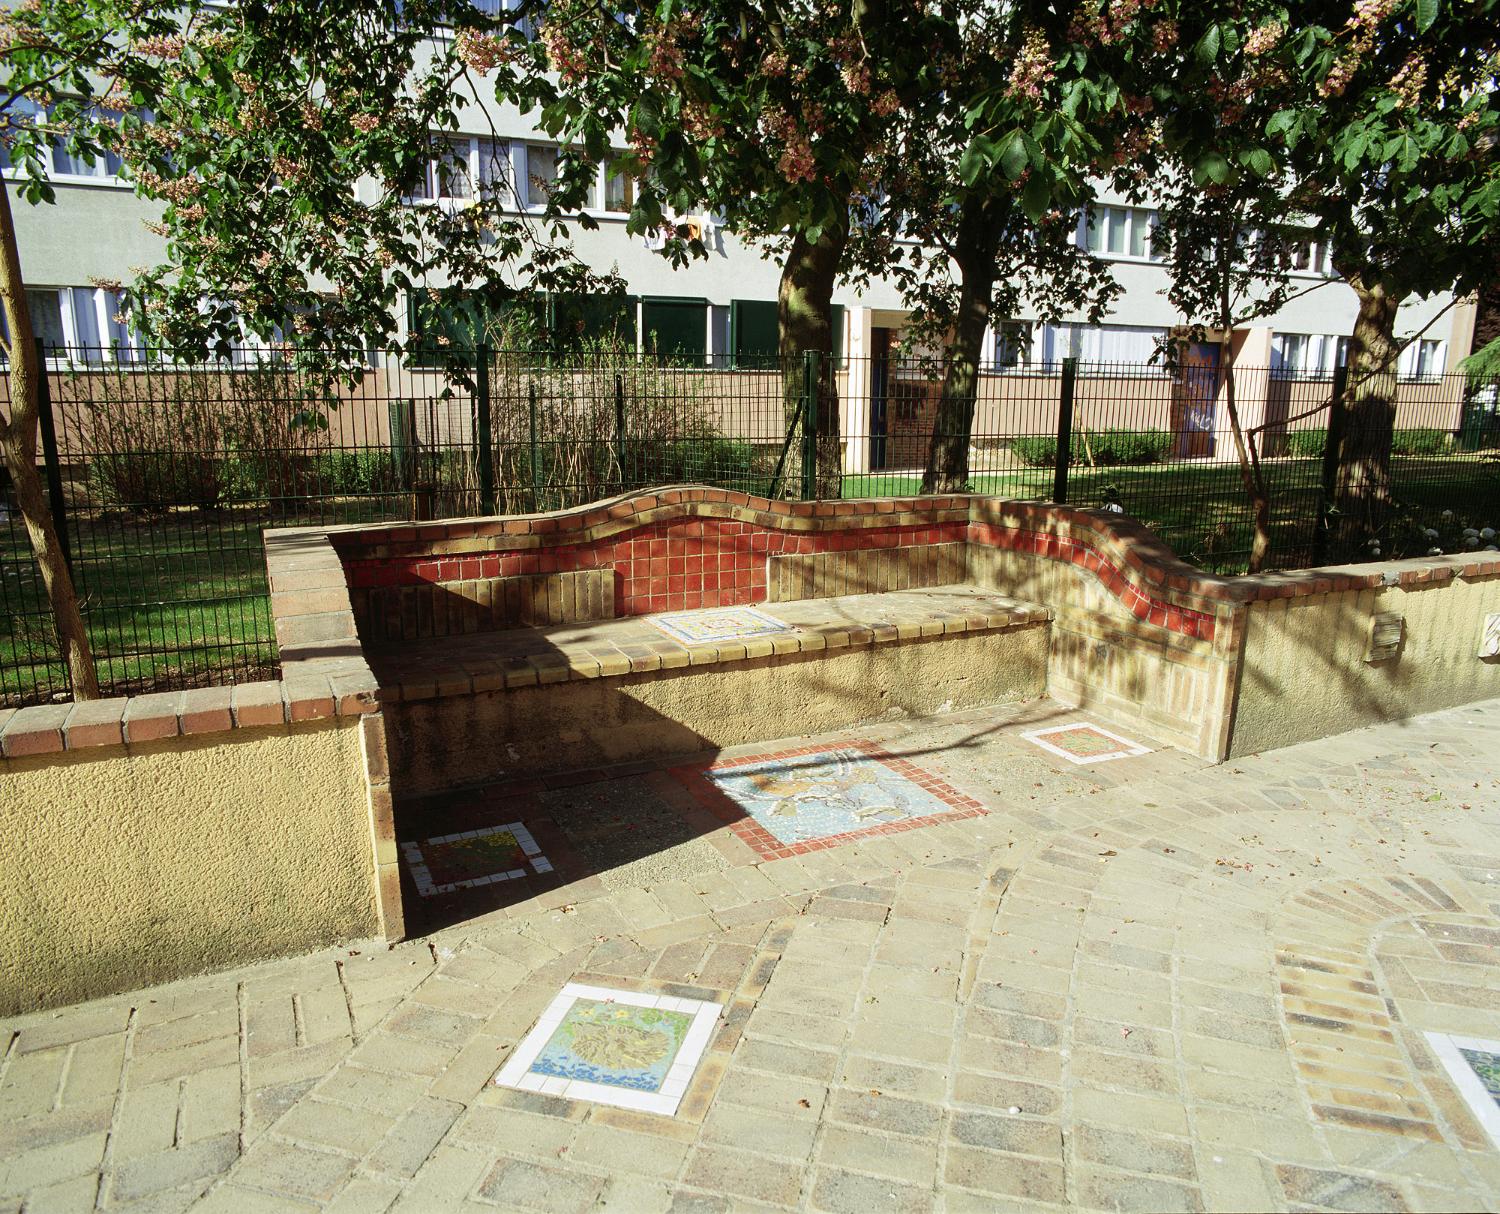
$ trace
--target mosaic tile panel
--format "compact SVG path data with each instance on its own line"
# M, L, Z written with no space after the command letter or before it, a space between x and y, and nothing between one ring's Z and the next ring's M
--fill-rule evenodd
M565 985L495 1077L496 1085L673 1116L703 1056L722 1007L719 1003L573 983Z
M703 643L781 634L793 631L792 626L770 614L753 607L727 607L668 613L650 617L650 623L666 634L686 644Z
M1468 1106L1496 1146L1500 1149L1500 1042L1429 1031L1424 1035Z
M984 813L982 806L935 776L869 742L857 741L800 748L717 764L709 768L685 767L673 773L763 857L776 859L860 839Z
M1148 754L1152 749L1094 724L1081 722L1026 731L1019 735L1051 753L1067 759L1072 763L1083 765Z
M520 822L505 825L469 830L402 844L403 854L419 895L427 897L525 877L528 869L537 874L552 872L552 865L541 852L530 832Z

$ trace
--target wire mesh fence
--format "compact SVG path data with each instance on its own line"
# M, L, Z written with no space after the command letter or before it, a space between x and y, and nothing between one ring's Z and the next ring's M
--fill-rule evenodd
M943 436L945 365L924 358L819 356L800 361L648 358L449 350L417 360L375 353L354 377L332 380L270 357L209 365L111 363L108 351L69 351L49 358L46 387L55 436L42 453L103 687L115 694L273 676L276 658L261 540L264 528L551 510L661 483L705 483L767 496L882 496L920 492L935 428ZM1254 532L1230 423L1223 375L1214 370L1092 364L980 373L970 428L955 435L972 491L1117 508L1150 526L1187 560L1216 573L1243 571ZM1500 420L1494 392L1452 375L1399 384L1391 465L1397 509L1380 553L1392 557L1471 542L1462 530L1500 525ZM1323 452L1332 382L1239 367L1233 379L1238 412L1255 439L1272 500L1272 566L1293 568L1313 562L1326 498ZM36 565L8 483L0 486L0 707L46 701L69 692Z

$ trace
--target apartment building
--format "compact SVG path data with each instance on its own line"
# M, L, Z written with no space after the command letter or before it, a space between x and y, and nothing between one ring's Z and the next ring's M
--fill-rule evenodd
M586 328L606 318L644 348L728 370L753 365L775 353L775 303L780 269L708 213L678 217L698 226L709 256L675 269L659 254L660 241L626 232L632 182L602 166L587 204L597 230L573 229L576 251L589 265L617 272L627 285L627 296L592 310L584 300L577 323ZM129 345L113 295L91 284L97 280L129 280L132 267L157 263L164 255L163 242L146 228L157 208L137 198L110 161L86 166L54 148L49 167L57 204L36 207L14 200L20 248L38 334L48 345L104 348ZM1124 289L1103 323L1044 323L1027 314L996 321L986 339L984 368L991 378L1050 376L1067 356L1089 363L1145 365L1160 342L1183 323L1166 298L1167 275L1150 244L1153 212L1105 192L1078 227L1078 243L1108 263ZM521 210L541 211L548 182L556 175L558 150L524 113L490 98L470 98L461 110L463 133L443 138L437 157L447 163L412 188L410 205L463 206L466 192L503 179ZM1201 354L1214 360L1218 342L1234 341L1241 365L1267 366L1282 378L1328 378L1341 360L1357 313L1354 293L1333 277L1327 246L1310 240L1297 259L1298 295L1276 313L1233 335L1220 334ZM846 389L846 432L871 434L884 423L886 385L875 382L907 325L908 314L894 285L878 282L859 292L843 286L836 293L835 354L866 372ZM1397 327L1404 334L1422 332L1402 356L1402 380L1427 383L1451 368L1472 346L1474 306L1439 296L1404 304ZM398 320L404 332L434 321L414 299ZM869 452L851 455L851 468L868 465ZM1207 427L1222 428L1217 406Z

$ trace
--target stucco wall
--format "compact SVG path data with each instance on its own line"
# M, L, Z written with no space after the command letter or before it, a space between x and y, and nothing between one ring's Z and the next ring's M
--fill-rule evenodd
M717 747L820 732L884 718L921 715L1043 695L1046 685L1047 625L1035 624L1013 630L864 646L836 653L822 651L616 678L582 680L473 695L386 704L384 712L391 734L392 786L397 795L450 788L506 777L689 754Z
M0 761L0 943L0 1014L65 1002L375 934L377 926L367 793L357 718L230 732Z
M1500 696L1500 662L1477 658L1484 615L1500 611L1500 576L1487 575L1436 582L1307 595L1256 602L1249 607L1243 671L1230 754L1242 755L1328 736L1380 722ZM1399 656L1380 662L1365 661L1372 615L1395 611L1405 616L1405 638Z

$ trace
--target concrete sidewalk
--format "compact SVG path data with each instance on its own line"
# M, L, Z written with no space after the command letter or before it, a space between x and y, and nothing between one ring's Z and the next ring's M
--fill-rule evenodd
M1426 1032L1500 1040L1500 703L1488 703L1213 767L1168 750L1080 766L1019 736L1041 722L1085 719L1044 705L861 730L820 742L874 745L934 795L974 799L986 812L767 860L753 831L726 823L611 867L593 838L570 836L595 871L395 948L348 947L0 1023L0 1210L163 1210L714 1210L771 1207L835 1211L1013 1209L1500 1209L1500 1151L1461 1097ZM724 1003L725 1010L675 1117L492 1085L491 1078L567 981ZM568 792L604 809L693 815L662 772ZM563 836L579 813L553 805Z

